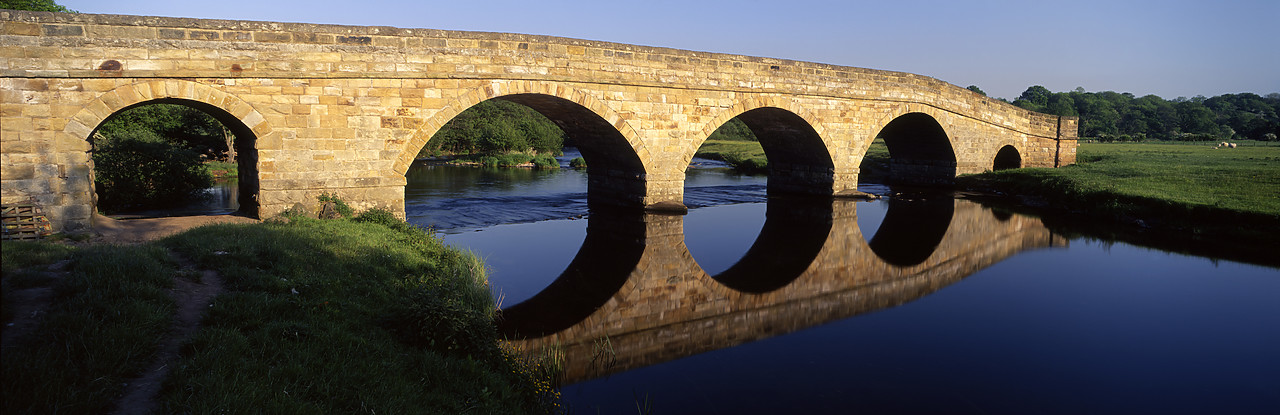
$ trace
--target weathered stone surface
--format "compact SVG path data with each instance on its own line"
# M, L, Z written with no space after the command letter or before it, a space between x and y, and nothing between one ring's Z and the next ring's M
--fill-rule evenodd
M335 193L357 209L379 206L403 214L404 175L415 156L440 127L463 110L486 99L503 99L527 105L550 117L575 138L591 166L588 194L593 201L638 206L683 202L684 170L696 150L717 127L738 115L760 135L773 167L770 190L830 195L856 188L859 165L870 143L890 123L912 113L930 121L905 123L907 132L942 132L938 147L898 161L904 179L943 183L955 175L989 170L1000 147L1013 146L1025 166L1055 167L1075 162L1077 119L1030 112L923 75L802 62L541 36L495 33L132 16L2 11L0 17L0 165L20 175L42 162L82 167L89 134L107 117L132 105L161 100L190 104L214 113L237 131L253 168L259 217L269 217L299 202L313 207L318 194ZM74 185L29 187L4 175L4 193L46 200L85 200L44 193L93 194L92 181L78 180ZM67 226L70 219L50 213L55 229Z

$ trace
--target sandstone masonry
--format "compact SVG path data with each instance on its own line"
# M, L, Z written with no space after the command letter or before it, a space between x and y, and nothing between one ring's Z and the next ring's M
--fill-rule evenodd
M0 10L0 197L5 202L30 199L43 206L57 230L79 230L90 226L95 201L87 137L109 116L131 106L153 102L181 103L204 109L233 128L253 175L248 178L259 216L271 216L297 203L314 204L316 194L333 191L359 209L379 206L403 213L405 174L417 153L442 125L467 108L486 99L506 99L531 106L558 123L580 146L590 165L589 197L602 202L642 206L683 201L684 168L711 131L738 115L758 133L774 167L770 189L832 195L856 188L859 165L870 143L887 124L907 114L926 114L929 125L911 126L907 131L939 127L945 132L944 151L927 151L920 154L950 153L952 158L903 156L903 174L972 173L991 169L996 152L1007 145L1017 150L1024 166L1054 167L1074 163L1078 119L1033 113L926 76L812 63L530 35L411 29Z

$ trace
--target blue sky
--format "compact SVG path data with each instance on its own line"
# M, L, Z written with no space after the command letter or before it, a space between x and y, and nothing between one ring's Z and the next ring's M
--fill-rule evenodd
M1115 91L1169 98L1244 92L1264 94L1280 91L1280 31L1280 0L1137 1L1087 0L1065 2L880 0L868 1L779 0L700 1L640 0L627 1L499 0L221 0L214 2L175 0L56 0L60 4L85 13L101 13L525 33L798 60L914 73L931 76L960 86L977 85L990 95L1013 99L1030 85L1040 84L1056 92L1082 87L1090 91Z

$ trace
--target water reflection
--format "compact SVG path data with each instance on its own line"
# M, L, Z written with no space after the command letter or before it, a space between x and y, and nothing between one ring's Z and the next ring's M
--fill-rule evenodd
M931 197L896 197L888 200L889 207L880 227L870 239L869 246L876 255L893 265L908 266L919 264L927 260L942 240L951 222L954 211L954 205L951 198Z
M613 210L592 210L585 241L570 266L543 291L523 302L503 309L500 330L518 346L530 351L554 347L564 353L565 381L571 383L786 333L915 300L1023 250L1066 244L1047 230L1038 219L1015 215L1001 220L988 209L969 201L950 199L891 202L884 220L869 244L857 222L857 202L825 199L769 198L766 221L751 248L738 262L717 276L708 275L689 253L684 240L684 216ZM607 342L610 353L602 359L601 342Z
M164 209L130 210L110 213L110 216L117 219L127 219L180 216L213 215L231 214L236 212L240 209L239 198L240 182L235 178L217 178L211 187L205 189L202 195L195 200L180 206Z

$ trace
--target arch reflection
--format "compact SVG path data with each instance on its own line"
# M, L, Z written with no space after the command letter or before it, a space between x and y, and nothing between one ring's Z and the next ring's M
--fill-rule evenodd
M498 324L499 330L506 338L524 338L537 337L563 330L581 322L607 302L622 286L635 269L645 249L646 222L643 214L635 210L611 209L596 209L591 212L584 241L579 251L564 272L545 289L527 300L503 309Z
M798 197L770 197L767 202L766 219L760 233L753 244L739 261L723 272L712 278L728 287L741 292L758 294L773 291L789 284L801 275L813 262L820 252L831 230L832 218L831 200L827 199Z
M1064 244L1035 218L1017 215L1001 220L977 203L945 197L938 201L900 199L877 232L898 235L889 239L873 238L876 245L907 247L902 253L881 254L866 241L857 223L857 202L838 199L769 199L767 223L748 253L727 271L714 278L699 268L684 244L683 217L635 211L591 211L586 241L568 269L542 293L503 311L502 330L517 348L534 352L552 347L564 356L564 382L571 383L787 333L876 310L897 306L924 297L1021 251ZM607 339L611 353L602 365L599 347Z
M889 207L881 224L869 242L870 249L880 258L890 264L902 267L913 266L925 262L934 252L944 237L951 223L954 210L954 200L948 197L895 197L887 201Z

